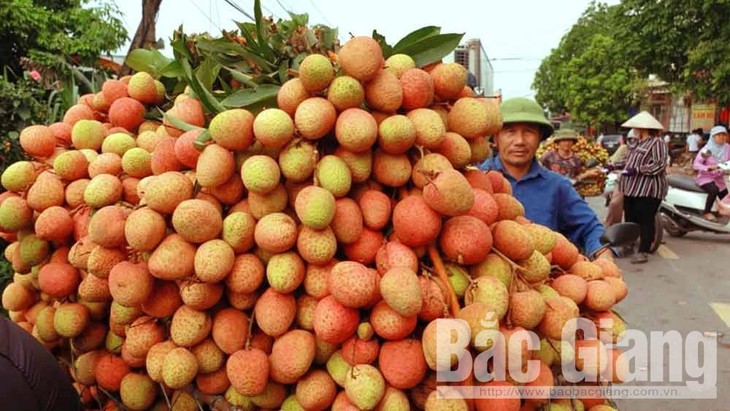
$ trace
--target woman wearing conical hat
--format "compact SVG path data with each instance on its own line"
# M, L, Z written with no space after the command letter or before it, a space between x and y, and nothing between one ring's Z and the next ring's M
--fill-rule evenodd
M655 232L659 227L655 227L655 216L668 188L666 177L666 170L669 158L667 147L660 137L660 132L663 128L660 122L647 112L643 111L625 122L622 127L633 128L639 137L639 143L627 156L625 168L619 183L620 188L624 196L624 205L625 221L639 224L641 228L641 233L638 253L634 255L631 262L635 264L647 262Z

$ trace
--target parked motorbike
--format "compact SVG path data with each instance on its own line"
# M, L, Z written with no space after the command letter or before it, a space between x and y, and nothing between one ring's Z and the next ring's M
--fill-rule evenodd
M692 231L701 231L722 234L730 234L730 207L722 203L713 207L713 211L720 215L716 223L703 218L705 204L707 195L696 183L694 177L677 174L672 174L667 177L669 187L667 195L661 204L659 213L661 217L663 227L672 237L681 237ZM730 173L730 162L720 163L719 168L724 171L726 175Z

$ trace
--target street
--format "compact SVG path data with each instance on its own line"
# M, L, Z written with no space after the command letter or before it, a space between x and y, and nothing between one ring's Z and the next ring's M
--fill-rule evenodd
M616 400L620 410L728 410L730 402L730 323L730 283L727 265L730 261L730 237L696 232L681 238L672 238L666 232L663 246L643 265L631 265L628 257L616 260L624 272L624 278L629 287L628 297L616 306L616 310L629 324L629 328L647 332L677 330L683 337L694 330L703 333L717 333L717 400L641 399ZM605 212L602 198L589 198L592 207L602 219ZM665 346L664 371L667 376L670 363ZM661 383L633 383L629 385L661 385ZM674 360L674 365L680 365L679 360Z

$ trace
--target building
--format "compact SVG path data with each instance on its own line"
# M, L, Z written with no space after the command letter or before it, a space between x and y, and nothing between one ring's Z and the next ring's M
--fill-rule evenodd
M443 59L444 62L456 62L466 67L469 73L468 85L470 85L477 95L484 96L494 96L494 69L482 44L480 39L470 39L456 47L453 53Z

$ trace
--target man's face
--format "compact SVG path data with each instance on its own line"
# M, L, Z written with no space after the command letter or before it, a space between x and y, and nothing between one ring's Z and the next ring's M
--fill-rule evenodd
M538 126L527 123L511 123L505 125L496 137L495 142L499 150L499 156L503 163L516 167L520 167L529 166L535 155L540 141L540 130Z

